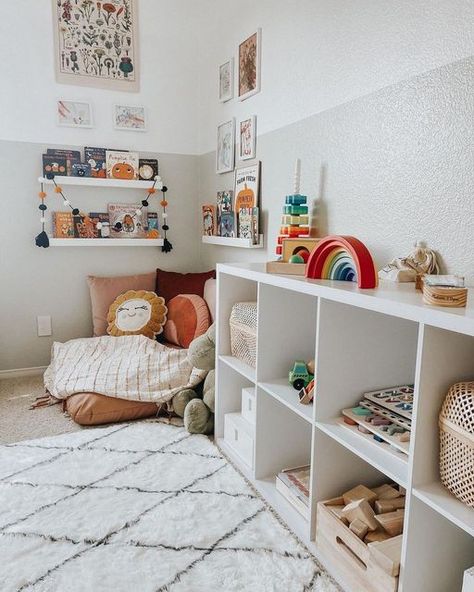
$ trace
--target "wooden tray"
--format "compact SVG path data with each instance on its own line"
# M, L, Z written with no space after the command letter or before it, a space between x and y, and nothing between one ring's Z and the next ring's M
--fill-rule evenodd
M367 430L383 439L387 444L391 444L398 450L408 455L409 451L410 442L402 442L397 438L388 434L377 426L375 426L368 422L364 422L364 416L360 416L353 413L351 409L342 409L342 414L347 417L366 428ZM361 436L370 436L359 431L356 426L347 425L342 419L340 424L353 431L355 431ZM374 443L382 445L382 443L376 442L374 439Z

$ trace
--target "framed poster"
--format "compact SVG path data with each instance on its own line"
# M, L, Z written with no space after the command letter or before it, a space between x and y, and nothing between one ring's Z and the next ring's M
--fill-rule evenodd
M110 2L97 2L90 0L52 0L56 75L57 82L61 83L137 92L139 88L138 61L138 47L137 0L114 0Z
M219 66L219 102L225 102L233 98L234 90L233 76L234 70L234 62L233 57L226 62Z
M217 174L234 171L235 151L235 120L234 118L218 126L217 133L216 165Z
M87 102L83 102L66 100L57 100L57 122L59 126L67 127L88 128L92 128L93 126L92 111L91 104Z
M239 122L239 156L240 160L246 160L255 158L256 146L256 116L254 115Z
M241 167L237 167L235 171L234 198L234 212L238 215L240 208L253 208L259 206L260 161L252 164Z
M141 106L135 106L119 105L115 104L113 110L114 124L114 128L118 130L135 131L139 131L143 132L147 131L146 124L146 117L145 108Z
M239 61L238 84L238 97L240 101L247 99L260 91L261 77L261 28L251 35L239 45L238 57Z

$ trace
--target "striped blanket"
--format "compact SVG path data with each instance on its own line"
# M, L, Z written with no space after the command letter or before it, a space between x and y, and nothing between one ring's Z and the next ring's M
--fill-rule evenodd
M205 378L207 372L193 368L187 358L187 350L172 349L141 335L115 337L107 336L93 338L76 339L63 343L53 343L51 362L44 375L45 388L56 399L65 399L73 394L81 392L93 392L116 398L164 403L170 400L176 393L185 388L193 388Z

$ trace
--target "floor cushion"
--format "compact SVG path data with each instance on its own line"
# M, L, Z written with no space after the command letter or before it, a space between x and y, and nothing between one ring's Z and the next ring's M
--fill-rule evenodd
M205 282L204 291L204 300L205 300L209 310L211 322L215 322L216 313L217 283L216 279L209 279Z
M179 294L196 294L202 297L204 296L204 287L207 280L216 277L215 270L201 273L180 273L156 269L156 287L155 292L164 298L166 303Z
M204 299L197 295L193 294L181 294L168 301L167 306L168 307L167 320L163 333L164 339L168 342L181 347L187 349L193 340L206 332L210 325L210 317L208 308Z
M156 274L155 271L150 273L125 276L108 277L90 276L87 279L89 287L92 307L93 329L93 334L95 337L107 334L107 316L109 308L112 303L118 295L129 290L138 290L155 291Z
M65 402L65 409L74 421L80 425L89 426L151 417L157 414L157 405L152 402L147 402L133 401L110 397L95 393L80 393L69 396Z

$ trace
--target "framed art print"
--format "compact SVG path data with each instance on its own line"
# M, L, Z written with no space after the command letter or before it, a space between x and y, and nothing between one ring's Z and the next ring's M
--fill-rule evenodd
M64 127L93 128L92 109L90 103L86 102L63 100L62 99L57 101L56 113L58 125Z
M216 167L217 174L234 171L235 151L234 149L235 145L235 119L232 119L218 126L217 131Z
M145 108L141 106L135 106L119 105L115 104L113 110L114 124L114 128L118 130L137 131L146 131L146 115Z
M114 0L110 2L97 2L90 0L61 1L51 0L53 9L53 23L56 76L57 82L65 84L82 85L125 91L139 92L138 57L137 0Z
M246 160L255 158L256 146L256 116L254 115L239 122L239 156L240 160Z
M219 66L219 102L225 102L233 98L234 90L233 76L234 68L234 62L233 57L226 62Z
M239 63L238 66L238 99L242 101L252 96L260 91L261 77L261 28L251 35L239 45L238 56Z

